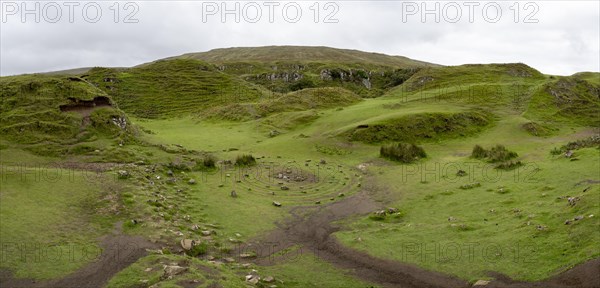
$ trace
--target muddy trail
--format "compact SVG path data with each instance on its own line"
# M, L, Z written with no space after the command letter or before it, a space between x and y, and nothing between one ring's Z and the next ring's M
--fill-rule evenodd
M101 238L100 246L102 250L101 254L95 257L93 261L74 272L64 277L53 280L41 281L19 278L14 278L8 270L0 270L0 287L5 288L13 287L52 288L74 288L79 287L92 288L105 286L110 279L116 274L138 260L140 258L147 255L146 249L155 249L157 244L153 244L141 236L132 236L123 234L121 228L121 223L117 223L113 232Z
M373 201L374 191L364 189L358 193L343 200L316 208L297 207L290 209L291 219L277 224L278 228L256 242L257 243L268 243L270 249L262 249L257 264L262 265L275 265L280 262L291 261L297 257L317 257L339 268L349 270L357 278L386 287L401 287L410 288L433 287L443 287L454 288L471 286L468 282L448 275L427 270L405 263L377 258L360 251L346 247L337 241L331 234L341 229L333 223L349 217L369 214L375 210L385 208L384 203ZM508 277L497 273L490 272L490 276L496 279L490 282L486 287L549 287L600 287L600 259L594 259L546 280L538 282L524 282L514 281ZM300 247L291 255L281 256L288 253L294 247Z

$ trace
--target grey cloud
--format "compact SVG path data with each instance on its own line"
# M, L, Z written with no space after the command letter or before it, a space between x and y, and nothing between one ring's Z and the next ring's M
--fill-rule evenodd
M401 21L403 2L389 1L338 1L339 12L335 16L340 23L321 23L328 11L321 11L319 23L314 23L310 6L316 2L300 2L304 17L297 23L289 23L283 20L279 9L274 23L267 22L267 10L263 9L263 19L257 23L235 23L230 15L226 23L221 23L219 15L211 16L205 24L202 20L202 2L183 1L179 2L147 1L137 3L139 10L136 16L140 23L114 23L109 7L113 2L99 2L103 8L103 15L99 23L87 23L77 16L74 23L63 21L54 24L46 23L21 22L17 17L9 18L0 27L0 74L6 75L91 66L132 66L157 59L191 52L204 51L219 47L278 45L318 45L357 49L403 56L446 65L455 65L467 63L524 62L546 73L566 75L581 71L599 71L600 4L596 1L570 1L536 2L540 10L535 16L540 23L521 23L528 11L524 10L522 1L519 23L514 23L510 8L514 2L499 2L503 12L500 22L488 24L477 9L474 23L468 23L465 7L459 23L449 23L442 18L440 23L435 23L430 15L424 24L418 14ZM437 2L428 1L429 8ZM439 2L442 7L449 2ZM120 18L127 14L121 11ZM319 2L322 9L325 2ZM227 5L234 6L230 0ZM242 5L250 2L238 2Z

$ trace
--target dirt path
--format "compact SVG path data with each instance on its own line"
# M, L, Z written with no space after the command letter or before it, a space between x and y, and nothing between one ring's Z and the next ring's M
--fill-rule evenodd
M147 254L146 249L156 248L156 245L151 243L143 237L137 236L131 236L122 234L121 223L117 223L114 231L110 234L102 237L100 246L103 250L101 255L95 261L88 264L71 274L59 279L46 281L36 281L29 279L19 279L13 278L10 272L6 270L0 270L0 287L6 288L13 287L26 287L51 288L83 287L87 288L102 287L117 273Z
M285 256L280 256L282 251L291 247L301 246L301 257L306 257L307 253L315 256L340 268L349 270L358 278L387 287L404 287L408 288L433 287L470 287L469 283L460 279L407 264L389 260L380 259L359 251L341 245L331 234L340 229L333 222L354 216L367 214L377 209L383 208L383 203L377 203L373 201L373 191L364 189L357 194L336 202L317 208L296 207L290 210L292 217L287 222L277 224L278 228L256 242L259 243L272 243L268 255L261 253L257 265L273 265L284 260ZM486 287L579 287L600 287L600 258L585 263L547 280L534 283L514 281L505 276L497 274L490 275L497 279L493 281Z

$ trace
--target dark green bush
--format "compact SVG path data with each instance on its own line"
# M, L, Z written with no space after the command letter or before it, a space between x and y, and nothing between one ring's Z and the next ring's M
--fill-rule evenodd
M204 157L203 162L202 162L204 167L211 169L216 167L216 161L215 157L211 155L208 155Z
M518 157L518 154L515 152L507 150L503 145L498 144L489 150L487 150L482 147L478 145L474 146L471 157L478 159L485 159L490 162L494 163L497 162L501 162L506 161Z
M406 163L410 163L415 161L421 158L427 157L426 152L420 147L414 144L404 143L400 142L395 144L385 145L380 148L380 156L387 159L400 162Z
M481 159L486 158L488 153L487 152L484 148L479 145L475 145L472 152L472 157L477 159Z
M185 253L192 257L197 257L197 256L206 254L208 250L208 246L206 242L202 242L200 243L195 245L189 250Z
M256 164L256 160L252 155L248 154L243 154L245 155L240 155L236 157L235 164L237 166L252 166Z

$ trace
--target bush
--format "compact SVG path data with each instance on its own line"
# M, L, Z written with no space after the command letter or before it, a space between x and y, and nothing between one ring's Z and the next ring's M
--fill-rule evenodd
M206 254L208 249L208 246L206 242L202 242L200 243L195 245L189 250L185 253L192 257L197 257L197 256Z
M248 154L244 154L236 157L235 164L237 166L252 166L256 164L256 160L252 155Z
M385 145L380 148L380 156L387 159L400 162L406 163L410 163L415 161L421 158L427 157L425 150L420 147L414 144L404 143L400 142L395 144Z
M487 150L482 147L478 145L474 146L471 157L478 159L485 159L490 162L494 163L497 162L501 162L506 161L518 157L518 154L515 152L507 150L503 145L498 144L489 150Z
M484 149L484 148L479 145L475 145L472 152L472 157L476 159L482 159L487 157L487 150Z
M490 162L500 162L509 160L518 157L518 154L515 152L507 150L503 145L497 145L491 149L488 154L488 159L489 157Z
M204 157L203 162L203 166L211 169L216 167L216 161L215 157L211 155L208 155Z
M496 166L495 168L497 169L506 170L512 170L523 165L524 164L520 161L507 161L509 162L504 162L497 165Z

